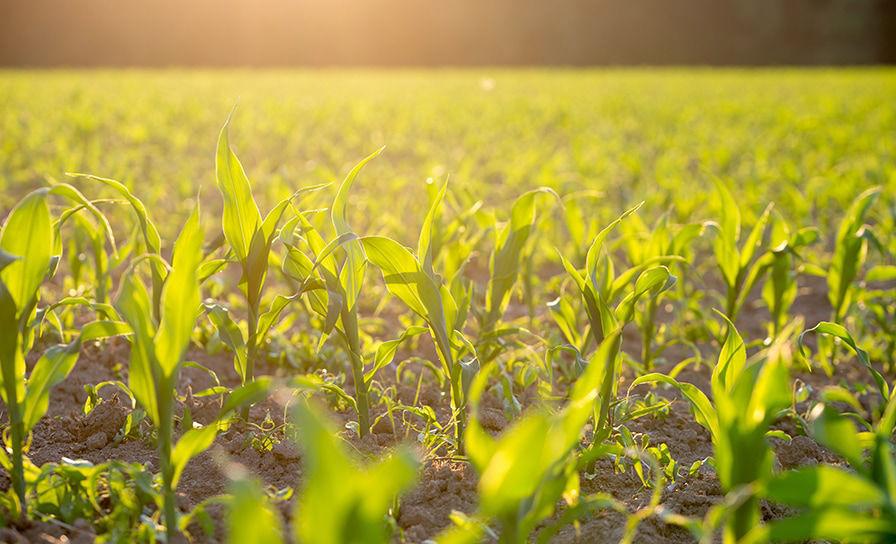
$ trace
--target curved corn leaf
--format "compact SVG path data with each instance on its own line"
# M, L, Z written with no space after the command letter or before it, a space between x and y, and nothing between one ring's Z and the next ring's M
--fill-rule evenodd
M890 391L886 380L879 371L874 368L866 351L858 347L855 341L846 328L839 324L830 322L820 322L815 326L803 332L799 337L798 342L801 353L808 357L809 348L805 345L804 338L808 333L813 333L829 335L839 339L849 347L850 347L872 376L882 397L886 402L890 397Z
M662 383L674 387L690 402L697 422L709 430L714 441L721 435L718 421L718 415L709 399L700 389L693 385L685 382L680 382L666 375L658 373L648 373L637 378L630 384L630 389L645 383Z
M162 310L158 333L154 339L154 347L157 361L164 376L169 377L173 375L189 344L199 311L201 302L198 271L202 256L201 252L203 235L199 222L199 210L198 205L185 224L175 244L171 271L166 279L162 293Z
M346 261L340 274L340 278L344 293L344 304L350 311L355 307L362 284L366 262L361 244L357 242L350 242L345 245ZM353 168L342 182L335 198L331 211L331 219L338 237L352 232L347 220L347 209L349 192L358 175L364 166L383 151L384 146L361 161Z
M24 311L29 311L36 301L39 288L49 273L53 253L54 237L49 208L46 199L49 190L44 188L31 192L18 203L9 214L0 233L0 247L7 255L14 255L20 258L6 264L0 273L0 277L11 295L17 309L17 315L21 318Z

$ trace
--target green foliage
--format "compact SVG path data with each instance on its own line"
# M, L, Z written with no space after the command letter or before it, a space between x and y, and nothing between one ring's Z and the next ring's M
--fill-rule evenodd
M710 433L714 449L715 468L723 489L729 493L737 493L745 486L763 485L772 476L773 454L765 438L770 425L790 402L788 369L789 357L785 344L779 343L772 346L767 355L748 362L744 341L732 323L728 320L727 335L712 373L712 402L697 386L679 381L664 374L653 373L640 376L632 382L631 387L646 383L662 383L676 388L692 405L696 421L705 427ZM758 497L751 494L734 508L728 519L723 535L725 542L740 542L760 521Z
M304 450L304 482L296 505L294 529L296 542L308 544L373 543L377 544L389 542L386 518L394 508L396 497L415 483L418 464L416 456L410 449L400 448L387 457L367 466L359 467L357 460L352 458L336 435L335 430L317 410L301 403L296 406L296 416L299 433L299 444ZM333 485L339 481L346 485Z
M859 195L851 204L838 228L833 256L827 273L828 297L833 310L832 321L841 321L845 316L856 295L854 282L866 259L869 241L874 239L873 231L863 223L868 210L880 194L881 188L871 188Z
M735 321L742 306L753 287L760 277L763 270L753 258L764 251L764 239L773 207L770 203L759 217L747 237L742 242L741 237L742 220L740 206L722 180L712 178L715 185L720 213L720 221L706 224L716 230L717 234L713 242L713 248L718 266L726 287L725 313L731 321Z
M3 333L0 337L0 394L8 410L10 430L7 439L12 459L3 451L0 461L12 476L12 489L19 513L23 516L27 510L23 453L28 435L47 410L51 388L66 378L72 370L83 343L127 333L127 327L119 321L99 320L85 324L77 337L67 344L52 346L41 355L26 378L25 358L35 345L34 322L42 284L55 273L55 261L59 260L57 237L48 203L49 195L60 195L95 214L108 227L105 217L75 189L68 185L58 185L49 189L39 189L29 194L9 213L0 231L0 322ZM109 242L115 243L110 233Z

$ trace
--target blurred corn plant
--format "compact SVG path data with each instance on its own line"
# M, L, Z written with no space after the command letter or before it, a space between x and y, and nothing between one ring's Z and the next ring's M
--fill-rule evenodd
M760 269L767 269L767 278L762 289L762 297L769 310L771 321L768 325L770 338L775 338L783 331L788 319L790 309L797 295L797 276L800 270L800 262L804 260L800 251L819 240L819 231L812 227L802 228L793 233L781 214L774 212L771 220L770 249L760 259L758 265Z
M65 220L82 209L90 212L105 228L108 240L115 251L114 239L105 218L94 205L72 186L59 183L51 188L37 189L22 199L7 216L0 231L0 329L0 391L9 415L9 429L4 435L5 448L0 450L0 463L9 473L12 481L11 498L19 516L24 516L27 510L25 462L24 457L30 432L47 411L51 389L69 375L77 360L82 344L95 340L128 333L128 327L119 320L101 319L84 324L68 343L52 346L43 353L27 376L25 359L35 346L35 341L47 309L38 310L41 286L56 273L62 249L60 230ZM74 207L53 219L48 202L49 197L56 195L74 203ZM72 303L90 306L84 299L74 297ZM106 308L104 314L115 313Z
M677 277L684 278L689 265L692 242L703 234L704 226L700 224L687 224L676 228L670 222L671 213L667 211L649 228L637 214L633 214L620 224L625 251L632 266L644 268L662 263L675 272ZM664 327L657 325L657 314L663 294L647 298L642 312L637 312L635 318L641 334L641 364L645 370L651 370L654 365L654 360L663 349ZM676 287L682 286L683 281L676 281Z
M781 473L766 483L763 495L767 499L798 510L794 515L755 528L748 536L747 542L788 542L823 540L867 542L893 542L896 538L896 461L891 440L896 420L896 403L890 399L881 418L873 429L857 432L853 419L832 406L822 403L816 405L810 417L812 438L847 461L848 468L825 464L803 467Z
M298 431L298 442L303 451L303 482L294 511L293 524L295 541L304 544L381 544L389 542L389 526L386 517L397 515L398 496L412 486L416 480L419 464L416 454L408 447L400 447L386 457L362 467L346 450L335 429L320 412L301 401L296 407L295 414Z
M480 475L478 486L479 498L479 516L487 520L495 520L499 526L499 542L510 544L527 542L537 526L552 515L561 500L570 508L578 504L580 491L579 468L605 452L598 449L590 450L591 458L581 458L576 452L586 424L593 414L601 382L603 368L597 364L589 366L574 385L566 405L556 412L540 409L525 415L516 421L497 438L490 436L481 425L476 415L489 378L497 366L493 363L483 368L471 384L469 400L472 416L464 438L467 454ZM607 342L599 349L606 352L612 349L612 342ZM473 523L468 531L480 531Z
M726 520L723 532L723 542L731 543L741 542L760 521L758 489L767 482L772 475L774 455L767 441L769 426L790 403L789 373L788 368L791 358L788 346L789 334L780 336L768 350L748 360L744 341L733 324L720 314L727 322L727 334L711 377L712 401L697 387L660 373L649 373L634 379L629 390L645 383L659 383L671 386L679 391L692 406L696 421L709 430L714 450L714 466L723 490L736 499L723 509L722 517Z
M828 296L832 309L831 321L840 323L844 320L856 298L859 290L855 281L867 258L869 241L879 245L873 231L864 221L869 209L879 196L882 188L874 187L860 194L851 204L838 228L832 259L827 272Z

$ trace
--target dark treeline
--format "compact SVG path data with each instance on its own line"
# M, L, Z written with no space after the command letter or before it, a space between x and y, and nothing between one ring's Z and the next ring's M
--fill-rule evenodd
M0 0L0 64L11 66L139 66L446 65L736 64L850 64L891 63L896 61L896 0L352 0Z

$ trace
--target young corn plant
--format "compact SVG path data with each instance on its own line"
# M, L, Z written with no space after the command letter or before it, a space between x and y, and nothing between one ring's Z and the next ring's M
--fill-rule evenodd
M431 235L440 204L447 188L447 183L442 188L432 205L425 220L419 238L416 256L411 250L391 239L380 235L360 238L368 261L381 271L387 290L404 303L407 307L424 320L434 342L445 374L450 386L451 407L455 418L455 438L458 449L462 450L462 438L466 421L465 386L476 372L477 363L475 359L468 361L461 361L463 354L476 351L460 330L467 311L458 305L449 288L433 270L434 253Z
M360 544L380 544L389 541L389 528L385 519L388 514L396 515L397 497L412 486L416 480L419 462L411 448L401 447L385 458L363 467L346 450L334 427L316 410L304 403L299 403L296 408L296 420L299 436L299 444L303 450L304 478L302 488L299 492L293 519L295 541L304 544L339 544L348 542Z
M266 381L259 380L233 392L224 403L218 420L206 426L186 429L175 444L174 430L176 386L185 353L189 345L200 309L201 300L199 271L202 260L202 235L198 206L183 227L174 245L172 261L163 283L160 301L160 317L157 323L153 318L151 298L134 268L141 260L135 261L122 282L114 305L132 329L132 339L128 387L157 429L157 442L162 484L161 510L168 541L172 542L178 532L178 519L175 492L179 479L188 461L209 447L232 410L258 396L258 392L268 385Z
M768 353L748 361L744 341L733 324L727 320L727 334L711 377L713 403L698 387L659 373L646 374L632 381L630 389L646 383L661 383L674 387L691 403L696 420L710 432L714 452L715 468L724 492L743 496L731 506L723 532L723 543L732 544L743 541L754 527L760 524L759 496L753 488L762 486L771 478L774 456L766 437L770 425L781 411L791 404L788 366L790 358L786 338L782 337L768 349Z
M713 177L722 217L719 222L708 222L707 226L715 229L717 233L713 243L714 254L726 288L724 312L731 321L735 322L738 314L751 290L761 276L763 269L758 266L754 258L761 250L773 205L769 204L759 217L752 230L741 246L741 214L739 205L723 182Z
M544 409L525 415L498 437L492 437L480 424L476 414L490 375L496 366L493 362L476 375L470 388L469 399L472 417L464 438L466 452L480 476L478 484L480 517L497 521L500 528L498 541L504 544L521 544L527 542L538 525L553 514L558 503L563 500L570 508L578 505L580 486L578 468L584 464L576 453L585 426L593 414L604 369L599 365L590 365L573 386L568 402L559 411L552 413ZM598 351L607 352L612 349L612 342L605 342Z
M285 212L295 198L304 193L320 189L323 185L304 188L279 203L263 219L253 196L249 181L239 159L230 147L228 137L229 117L219 135L216 154L216 183L224 199L222 221L223 233L230 250L230 257L240 265L241 273L240 284L247 306L247 334L245 339L240 328L234 324L226 311L210 311L209 316L235 353L234 360L235 368L244 385L253 382L260 351L267 334L279 318L288 303L299 296L278 296L267 311L262 310L263 296L272 245L278 233L278 228ZM242 416L247 419L249 407L245 405Z
M791 233L790 228L780 214L774 213L771 230L771 249L760 259L759 267L767 269L767 278L763 286L762 295L771 315L769 326L769 338L775 338L783 331L787 323L790 308L797 296L797 276L799 268L797 264L801 259L800 250L816 242L819 236L818 230L814 228L803 228Z
M68 175L74 177L81 177L105 185L110 188L122 198L132 210L137 220L135 235L129 238L130 254L135 255L145 254L159 257L148 258L148 264L151 274L152 298L152 310L154 319L159 319L162 283L166 274L161 257L161 238L157 228L150 218L145 204L137 197L122 183L116 180L87 174L69 173Z
M381 149L363 160L351 170L340 186L331 209L331 221L337 237L329 243L325 243L323 238L302 214L298 214L295 221L291 221L284 229L292 231L297 224L302 237L314 256L314 261L301 250L290 235L282 235L288 247L287 257L283 264L283 270L286 275L300 281L308 290L311 309L324 319L321 342L334 330L350 359L355 391L354 406L358 415L359 436L364 437L370 432L370 417L369 392L370 382L377 371L391 361L391 357L378 353L372 368L365 372L364 352L362 347L358 311L358 303L367 264L363 248L347 222L347 209L350 189L363 167L380 153ZM345 258L339 263L334 253L341 246ZM317 275L321 280L315 285L312 280ZM392 356L399 345L395 345Z
M856 298L858 289L854 282L867 258L869 241L877 242L873 232L864 222L868 210L880 195L881 188L875 187L860 194L851 204L838 229L833 257L827 272L828 296L832 309L831 321L842 323Z
M576 286L583 301L589 324L591 337L599 348L608 342L611 347L606 351L599 349L595 351L588 365L602 365L601 384L595 430L595 442L599 443L610 434L612 427L611 405L615 399L621 360L622 330L634 320L638 301L644 298L655 298L675 284L676 279L664 265L653 266L651 261L628 269L616 276L612 259L605 247L605 239L623 220L637 210L638 206L627 211L597 234L587 254L585 269L581 272L561 255L561 262ZM567 328L571 328L572 324L566 323Z
M824 464L804 467L784 472L771 479L764 488L764 498L796 509L800 512L794 516L777 520L756 529L750 535L750 542L836 541L891 542L896 539L896 461L891 439L896 421L896 403L891 400L876 427L868 431L857 431L853 419L822 403L815 407L811 415L811 433L815 440L846 460L850 469Z
M669 221L670 212L665 212L652 227L648 228L636 213L631 215L629 220L620 223L627 256L634 267L646 267L661 264L667 265L680 274L685 272L688 261L685 256L689 254L691 242L702 234L704 227L699 224L687 224L675 230ZM644 306L644 310L635 316L641 335L641 363L645 370L649 371L653 368L655 359L662 350L662 345L654 346L655 339L664 337L662 327L657 327L657 313L662 296L648 298Z
M489 260L489 278L487 283L484 310L479 319L479 344L476 349L480 354L480 362L484 364L491 360L500 350L500 346L496 345L501 332L498 327L500 320L506 311L512 292L517 281L530 236L536 225L536 198L541 194L550 194L559 200L559 196L550 189L542 188L527 192L517 198L512 207L510 220L497 233L494 249Z
M821 394L822 401L812 408L808 423L803 425L815 440L844 459L852 470L829 465L805 467L781 473L769 481L764 490L764 497L799 510L797 515L775 521L754 531L752 541L796 541L822 539L829 540L890 542L896 538L896 460L891 439L896 425L896 396L892 395L891 386L872 364L867 352L858 346L846 328L836 323L822 322L801 334L799 344L804 356L808 356L804 336L812 333L835 339L852 350L877 385L877 398L863 404L848 388L835 385L826 387ZM837 410L835 404L844 408Z
M33 191L23 198L8 215L0 231L0 357L0 393L9 415L9 429L4 438L7 448L0 450L0 461L9 473L12 481L11 491L19 516L23 517L27 511L26 495L25 452L29 434L48 409L51 388L67 377L74 367L83 343L127 333L125 323L108 319L93 321L82 326L78 335L68 343L50 347L41 356L27 377L25 358L32 350L46 309L38 310L41 287L55 273L62 246L59 235L59 229L67 214L54 221L47 201L51 195L61 196L75 203L76 208L90 211L104 226L109 227L104 216L79 192L71 186L62 184ZM108 239L115 246L111 231L107 227Z

